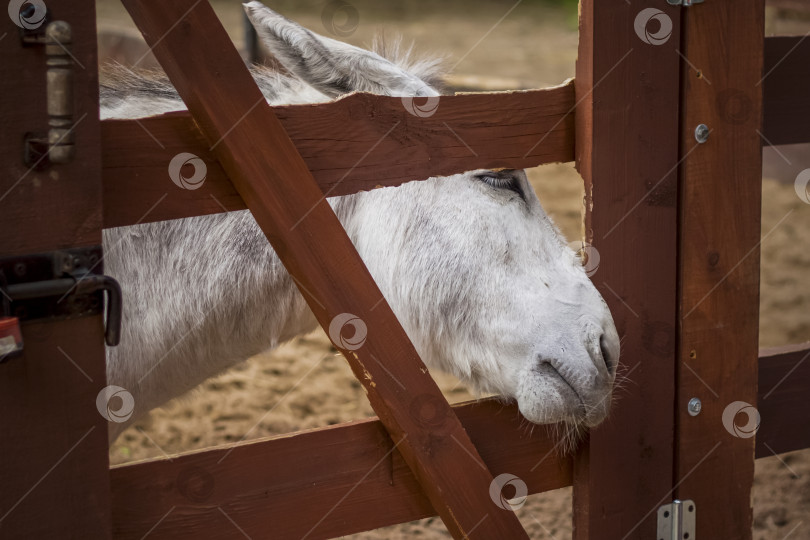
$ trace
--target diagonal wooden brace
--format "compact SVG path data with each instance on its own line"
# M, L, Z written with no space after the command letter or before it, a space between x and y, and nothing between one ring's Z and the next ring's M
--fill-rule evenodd
M342 351L368 395L371 404L433 506L455 538L528 538L513 512L501 508L489 497L492 477L464 429L439 390L321 192L306 165L259 90L208 2L197 0L126 0L122 1L210 143L216 156L289 272L293 276L321 326L328 331L336 316L349 312L366 323L368 339L359 349ZM426 419L419 413L429 408Z

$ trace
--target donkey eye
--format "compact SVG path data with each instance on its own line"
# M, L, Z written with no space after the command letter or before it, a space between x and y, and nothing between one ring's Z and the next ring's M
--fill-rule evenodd
M510 190L516 193L521 199L525 201L525 195L520 185L519 179L510 171L489 171L484 173L476 174L475 178L482 181L496 189Z

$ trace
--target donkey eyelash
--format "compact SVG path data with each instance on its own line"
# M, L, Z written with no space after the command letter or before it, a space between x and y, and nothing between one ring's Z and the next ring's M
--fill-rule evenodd
M520 186L518 179L511 175L506 175L502 173L496 173L484 173L475 175L475 178L484 182L496 189L505 189L515 192L525 203L525 196Z

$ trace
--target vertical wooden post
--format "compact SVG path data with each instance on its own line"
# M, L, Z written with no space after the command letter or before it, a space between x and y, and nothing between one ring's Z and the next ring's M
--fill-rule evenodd
M25 355L0 365L0 419L3 429L0 439L0 538L109 538L111 530L109 500L107 424L96 408L96 396L106 384L103 333L101 315L60 322L34 322L23 325ZM95 13L93 0L47 1L50 20L64 20L72 26L73 42L70 49L74 59L75 158L70 164L48 165L46 160L34 169L23 162L24 135L48 132L45 47L39 44L22 45L20 29L6 16L2 16L0 47L5 76L0 79L0 113L3 119L0 141L2 173L0 177L0 256L15 256L64 248L101 244L101 181Z
M712 0L685 10L683 53L686 59L682 79L682 138L680 256L680 329L677 406L677 444L675 477L678 497L696 501L698 535L740 539L751 538L752 515L750 495L754 469L754 429L734 429L735 412L740 411L735 424L742 426L757 403L757 379L761 190L761 107L764 34L764 0ZM696 142L695 128L704 123L710 131L705 144ZM696 417L687 411L690 399L699 398L703 408Z
M574 539L652 538L656 531L655 511L660 503L671 496L672 484L676 309L677 190L680 10L661 1L583 0L580 5L580 43L576 74L576 164L586 183L586 238L601 254L601 264L592 278L608 303L623 340L619 378L624 377L610 421L591 432L588 445L575 459L574 500Z

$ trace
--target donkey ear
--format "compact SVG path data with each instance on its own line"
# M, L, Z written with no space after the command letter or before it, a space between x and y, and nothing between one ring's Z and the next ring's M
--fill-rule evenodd
M242 4L251 22L265 46L286 69L311 86L330 97L335 97L354 91L359 91L392 96L430 96L439 95L428 83L375 53L316 34L285 18L257 1Z

